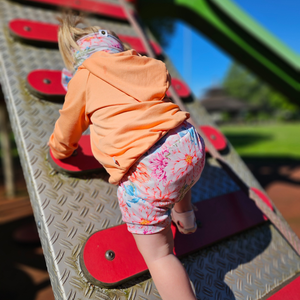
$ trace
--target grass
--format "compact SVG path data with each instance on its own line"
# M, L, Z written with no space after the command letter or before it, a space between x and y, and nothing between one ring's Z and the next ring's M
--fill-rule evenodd
M233 146L240 156L251 156L284 157L290 157L300 159L300 122L298 123L286 123L259 125L235 125L221 126L221 130Z

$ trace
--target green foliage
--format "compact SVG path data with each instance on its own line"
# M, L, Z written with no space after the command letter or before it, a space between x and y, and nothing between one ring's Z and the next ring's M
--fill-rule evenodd
M226 112L223 112L222 115L222 121L225 122L229 122L231 120L231 116L230 113Z
M235 62L230 67L223 81L223 87L229 95L249 104L259 107L261 112L259 115L259 119L263 120L272 117L282 120L299 118L300 114L300 109L297 105L293 104L283 95L273 89L249 71L237 63Z

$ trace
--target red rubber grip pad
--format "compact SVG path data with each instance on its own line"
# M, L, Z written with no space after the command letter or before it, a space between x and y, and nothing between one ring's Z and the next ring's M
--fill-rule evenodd
M171 81L172 85L176 92L178 96L182 98L186 98L190 96L191 94L191 92L187 84L186 84L182 81L181 80L176 78L172 78ZM167 91L166 95L171 98L171 94L170 91Z
M221 151L227 148L227 141L225 136L217 129L214 127L207 125L201 125L200 128L207 138L212 144L216 150ZM208 152L207 146L206 148L205 146L205 151Z
M87 0L28 0L24 2L31 2L61 7L65 7L81 11L83 11L104 16L123 20L127 20L127 17L122 7L118 5L113 4L106 2Z
M43 95L62 95L62 96L66 94L66 92L64 88L61 83L61 71L44 70L40 69L42 70L36 70L29 73L27 77L27 82L32 89L34 91L38 94Z
M264 203L267 204L268 207L273 211L274 211L274 208L269 198L265 193L258 189L253 187L251 187L251 190L255 192ZM267 220L267 218L268 217L264 216L264 219Z
M94 157L91 149L90 142L90 135L83 135L78 143L78 147L76 151L76 155L61 160L56 158L55 159L50 149L50 161L52 166L58 171L67 173L72 174L90 172L94 171L95 172L103 169L103 167Z
M196 233L189 235L184 235L179 233L172 223L172 230L174 238L174 254L180 257L205 247L264 222L264 217L253 201L248 198L245 193L241 191L231 193L200 202L196 204L199 211L195 212L197 220L201 221L202 227L197 229ZM94 284L112 287L141 274L147 270L146 265L136 246L135 242L131 234L127 230L127 226L125 224L96 232L88 239L81 252L82 258L80 262L83 270L88 279ZM108 251L112 251L115 257L111 260L107 259L105 255Z
M19 37L26 39L37 41L40 41L57 43L58 39L57 35L58 31L58 26L53 24L39 22L27 20L20 19L16 19L9 22L9 27L12 32Z
M268 298L268 300L299 300L300 298L300 277L298 277L291 282L278 291L273 295Z
M24 19L15 19L9 22L9 27L12 33L19 38L29 41L50 43L57 44L58 40L57 34L58 30L58 25L46 23ZM134 49L138 52L142 54L148 54L142 42L139 38L131 36L125 35L119 35L119 37L123 42L127 43ZM157 55L161 55L162 51L161 47L154 41L150 41L151 46Z

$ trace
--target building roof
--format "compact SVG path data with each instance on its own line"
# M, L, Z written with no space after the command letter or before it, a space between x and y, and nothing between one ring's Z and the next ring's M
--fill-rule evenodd
M218 87L214 87L207 90L207 91L203 98L200 99L202 105L206 108L208 112L217 111L233 112L237 112L243 110L247 110L252 109L252 106L240 100L227 95L223 88Z

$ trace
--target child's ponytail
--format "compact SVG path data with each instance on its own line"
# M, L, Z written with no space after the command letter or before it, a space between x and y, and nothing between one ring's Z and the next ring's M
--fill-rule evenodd
M62 18L58 18L60 25L58 33L58 41L59 49L60 51L66 67L70 70L73 70L73 66L74 62L72 54L71 49L78 49L78 46L76 42L76 37L75 35L76 31L76 27L79 23L83 23L80 17L70 14L65 14Z
M85 24L83 18L70 13L65 13L62 18L57 18L60 23L58 34L58 43L61 54L66 67L71 71L75 70L74 69L74 59L72 53L72 49L76 49L79 50L79 46L77 45L76 41L82 37L91 33L96 32L103 28L99 26L91 26L83 28L76 27L80 24Z
M76 27L80 24L86 24L83 18L75 15L71 13L66 13L61 18L57 18L60 23L58 34L58 43L61 54L66 67L68 70L73 71L74 69L74 60L72 52L72 48L73 49L81 50L80 49L76 42L79 39L84 36L95 32L95 33L102 29L104 29L99 26L90 26L83 28ZM132 49L129 45L122 43L125 50ZM113 32L109 30L112 35L118 38L118 36Z

